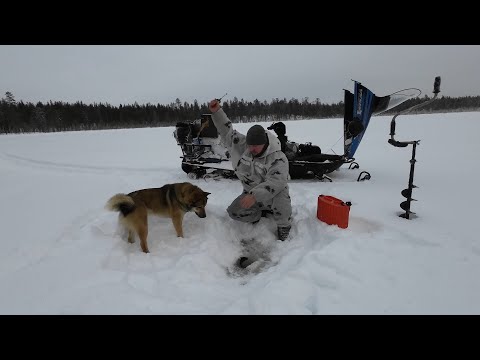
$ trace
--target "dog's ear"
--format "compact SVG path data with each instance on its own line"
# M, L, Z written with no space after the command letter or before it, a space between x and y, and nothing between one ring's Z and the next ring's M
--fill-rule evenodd
M209 197L207 196L211 194L210 192L204 192L205 197Z

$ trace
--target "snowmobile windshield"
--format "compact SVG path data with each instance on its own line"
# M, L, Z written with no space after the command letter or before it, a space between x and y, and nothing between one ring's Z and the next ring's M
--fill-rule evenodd
M410 99L415 98L420 96L421 92L419 89L413 88L401 90L392 94L388 96L381 97L377 97L379 104L372 113L377 115L389 110L397 106Z

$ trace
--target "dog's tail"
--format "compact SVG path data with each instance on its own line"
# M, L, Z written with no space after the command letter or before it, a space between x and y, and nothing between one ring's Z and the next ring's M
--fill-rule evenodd
M107 202L105 206L106 209L112 211L117 211L121 212L123 216L126 216L135 210L136 206L133 199L129 196L125 194L120 193L111 197Z

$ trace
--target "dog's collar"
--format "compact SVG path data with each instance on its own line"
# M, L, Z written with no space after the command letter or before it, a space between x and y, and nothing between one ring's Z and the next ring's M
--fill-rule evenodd
M179 201L177 197L177 201L182 209L183 210L186 212L189 212L193 207L187 205Z

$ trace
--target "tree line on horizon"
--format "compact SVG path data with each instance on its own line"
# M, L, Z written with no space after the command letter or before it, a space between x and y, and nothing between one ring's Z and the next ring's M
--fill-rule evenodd
M175 102L167 105L149 103L142 105L137 104L113 106L105 103L85 104L79 101L72 104L59 101L39 102L35 104L28 102L16 101L12 93L7 91L4 98L0 99L0 133L25 133L112 129L173 126L178 122L199 119L203 113L209 113L207 103L199 104L195 99L192 105L187 102L182 102L177 98ZM233 122L254 122L283 121L307 119L344 118L344 101L328 104L321 102L318 98L311 102L307 97L300 100L293 98L289 100L276 98L269 102L256 100L246 101L235 97L231 100L222 100L222 108ZM421 113L434 113L468 111L480 111L480 96L453 97L443 96L421 109ZM426 94L424 97L411 99L382 114L389 115L426 101L430 98Z

